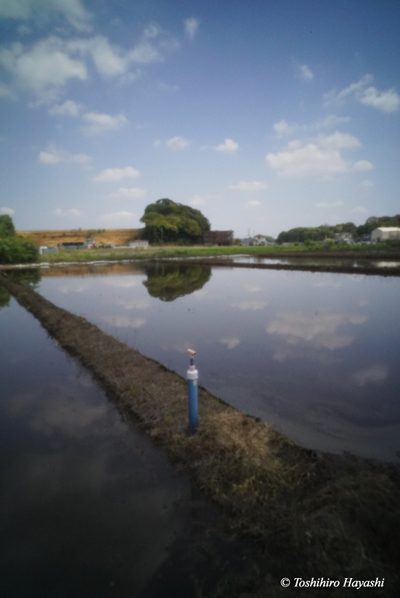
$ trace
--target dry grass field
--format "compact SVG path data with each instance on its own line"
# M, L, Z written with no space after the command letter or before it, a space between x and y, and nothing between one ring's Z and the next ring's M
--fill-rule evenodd
M37 246L47 245L52 246L64 243L82 242L86 239L92 237L98 245L102 243L106 244L125 245L139 236L141 229L71 229L69 230L53 230L31 231L17 231L17 234L30 239Z

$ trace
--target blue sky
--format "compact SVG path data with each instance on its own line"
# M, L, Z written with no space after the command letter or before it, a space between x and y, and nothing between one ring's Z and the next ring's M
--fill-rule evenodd
M81 228L136 228L147 204L165 197L198 208L209 218L213 229L232 229L239 238L255 232L274 236L296 226L314 226L351 221L361 225L368 217L400 213L400 35L400 3L386 0L275 0L270 2L157 0L0 0L0 150L2 190L0 212L11 215L18 230Z

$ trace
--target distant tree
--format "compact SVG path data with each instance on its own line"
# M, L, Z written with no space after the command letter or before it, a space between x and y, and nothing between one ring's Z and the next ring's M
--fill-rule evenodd
M145 229L143 235L151 243L197 243L201 242L203 233L210 230L210 224L208 220L200 211L185 205L176 203L169 199L165 198L159 200L154 203L147 206L144 214L140 220L145 224Z
M21 237L16 235L13 222L10 216L6 215L2 215L0 218L0 263L5 264L11 264L32 262L36 261L38 254L38 248L29 241Z
M1 215L0 218L0 237L10 237L15 236L16 233L12 219L9 215Z
M344 232L348 232L353 235L357 235L357 227L351 222L331 226L326 224L316 227L299 227L282 232L277 236L277 244L288 243L293 243L297 242L304 243L307 241L314 242L323 241L326 239L334 237L335 233Z

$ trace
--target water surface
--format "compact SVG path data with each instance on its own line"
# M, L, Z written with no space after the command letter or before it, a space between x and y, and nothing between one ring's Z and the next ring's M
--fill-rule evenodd
M221 562L214 557L217 547L222 559L232 557L232 545L215 532L216 514L193 489L188 481L175 473L165 455L133 425L122 420L116 408L80 366L56 346L36 320L15 302L3 289L0 293L0 478L0 551L2 556L0 579L2 595L15 598L72 597L136 597L160 598L168 595L182 597L193 595L194 582L215 585L221 577ZM244 562L239 549L234 546L239 562ZM66 279L68 284L77 290L73 279Z
M198 350L197 363L202 385L237 408L264 419L306 447L337 452L346 450L363 456L395 461L400 457L400 402L399 398L400 320L399 313L400 279L372 276L211 267L159 263L151 266L120 265L65 268L46 271L40 283L40 292L56 304L84 317L128 344L184 376L187 368L186 348Z

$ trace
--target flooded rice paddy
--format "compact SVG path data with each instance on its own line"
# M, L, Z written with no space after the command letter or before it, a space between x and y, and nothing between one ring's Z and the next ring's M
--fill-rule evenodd
M400 370L398 366L400 356L399 279L374 276L228 268L197 265L189 266L162 263L149 265L121 265L61 268L42 271L38 291L57 305L84 317L109 333L184 376L187 368L186 348L198 350L197 363L202 385L237 408L265 420L307 448L337 452L348 451L362 456L391 461L399 461L400 437Z
M231 543L218 530L216 514L186 479L177 475L165 455L134 426L122 420L116 408L88 375L51 340L35 318L18 305L2 288L0 298L0 440L1 446L0 479L0 549L2 556L0 580L3 595L20 598L86 596L162 598L167 594L183 598L193 595L196 584L206 590L216 585L230 569L223 564L224 559L233 559L233 566L243 566L241 547Z

